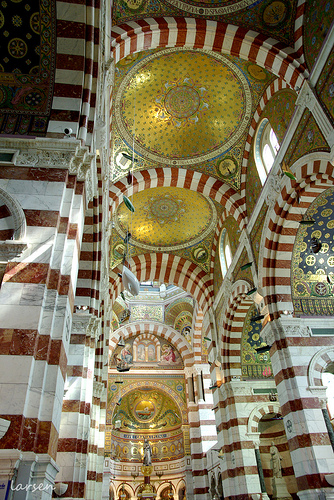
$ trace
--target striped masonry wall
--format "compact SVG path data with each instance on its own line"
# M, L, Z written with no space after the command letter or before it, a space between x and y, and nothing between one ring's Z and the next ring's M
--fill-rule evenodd
M8 263L0 291L1 337L1 365L6 375L1 381L0 415L12 422L5 438L1 440L1 448L15 449L36 454L47 454L55 460L60 426L60 415L67 364L74 297L83 225L84 186L65 170L27 167L3 167L0 172L0 186L22 206L26 221L26 232L24 240L29 246L22 256ZM34 474L38 476L41 465L37 465ZM41 473L42 481L50 481L53 471L47 480ZM14 385L18 388L15 392L8 389ZM35 461L30 454L30 464Z
M62 413L61 438L58 447L57 457L61 465L59 480L70 485L67 493L68 497L93 499L102 493L104 438L106 403L107 369L104 361L107 356L105 350L103 309L100 300L102 221L102 185L100 164L97 160L98 196L93 198L85 212L84 226L79 265L75 301L74 325L71 333L70 356L67 374L67 382L69 389L65 394Z
M280 331L280 337L274 344L271 350L271 357L282 415L300 498L310 499L314 497L314 488L329 488L324 476L332 471L334 464L333 452L322 409L325 407L326 396L324 390L317 384L318 392L310 384L308 375L312 366L312 360L321 350L321 364L315 363L318 367L318 373L322 372L324 367L332 363L334 358L332 337L311 337L304 328L300 326L298 321L291 325L285 324L283 319L273 321L268 326L275 330L275 338L279 338L276 332ZM323 327L326 320L322 319L321 323Z
M95 114L96 92L96 82L98 74L99 20L100 13L98 0L90 0L89 4L69 1L57 1L57 51L54 93L51 116L48 127L47 137L64 137L64 128L71 128L74 136L81 140L83 144L91 145Z

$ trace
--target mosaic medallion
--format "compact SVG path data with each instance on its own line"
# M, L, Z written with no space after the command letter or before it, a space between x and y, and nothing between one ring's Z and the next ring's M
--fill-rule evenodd
M135 408L134 413L138 420L143 421L147 421L154 417L155 411L155 405L149 400L143 400L138 403Z
M227 57L202 50L189 50L177 48L168 48L148 55L132 67L123 79L115 96L115 114L118 131L128 145L134 143L135 153L153 161L157 161L165 165L194 165L217 157L237 143L247 128L251 114L252 102L251 90L244 73Z
M170 90L167 95L165 99L165 106L168 113L178 118L187 118L193 115L197 110L199 106L200 102L200 98L196 90L190 87L185 85L181 86L177 86Z

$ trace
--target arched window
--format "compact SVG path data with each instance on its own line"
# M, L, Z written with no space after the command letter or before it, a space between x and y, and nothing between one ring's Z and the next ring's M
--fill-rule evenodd
M226 275L227 271L231 264L232 260L232 255L231 248L228 235L226 228L225 227L222 231L220 241L220 257L221 269L223 277Z
M327 406L329 415L331 420L333 420L334 416L334 375L332 372L333 368L332 366L330 371L325 371L322 375L322 379L323 385L327 387L326 396L327 394Z
M257 130L254 145L255 150L254 152L256 165L258 172L262 185L264 184L270 170L274 162L276 156L278 152L280 146L277 138L270 124L269 120L265 117L260 123Z

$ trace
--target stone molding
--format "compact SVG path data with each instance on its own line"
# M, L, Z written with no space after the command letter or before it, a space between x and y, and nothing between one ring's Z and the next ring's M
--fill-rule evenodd
M0 149L13 149L19 151L14 160L14 165L28 167L47 168L68 169L70 174L76 175L79 181L85 182L86 197L87 205L97 194L97 183L96 160L95 154L90 153L88 147L81 147L80 141L73 139L37 139L33 140L5 138L7 139L0 139Z
M13 218L14 224L14 230L13 239L20 241L24 239L26 232L26 220L24 212L21 206L13 196L9 194L4 190L0 188L0 200L7 206L10 213Z
M29 246L25 243L21 243L14 240L8 240L1 242L0 243L0 262L6 262L19 258L28 247Z

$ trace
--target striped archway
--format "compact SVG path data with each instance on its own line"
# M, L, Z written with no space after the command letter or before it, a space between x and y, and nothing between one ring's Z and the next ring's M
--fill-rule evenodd
M234 283L226 305L226 309L222 311L220 322L222 334L220 340L222 363L222 369L225 375L225 381L229 381L234 376L241 376L241 346L240 342L242 335L244 321L249 308L254 302L246 296L251 287L249 283L240 279Z
M315 198L334 184L333 166L329 161L328 153L318 152L309 155L297 161L291 168L296 178L296 182L285 177L282 179L280 192L273 206L268 212L264 224L265 229L262 235L258 267L259 271L259 277L258 281L271 319L276 319L283 310L292 310L291 285L291 262L294 243L301 218Z
M123 201L123 195L130 196L137 192L157 187L175 187L189 189L210 198L224 206L229 215L233 216L241 228L245 226L246 208L239 194L232 188L218 179L197 171L178 168L168 167L163 168L159 167L146 170L137 171L133 173L133 186L128 186L126 177L119 180L112 185L109 192L110 198L110 209L114 214L119 204Z
M109 346L111 351L115 349L121 335L126 340L139 334L147 334L153 341L157 335L158 336L163 338L170 342L178 351L180 353L183 362L185 366L191 366L193 362L193 354L189 349L188 344L180 334L173 328L164 324L151 321L148 322L142 321L127 324L112 332L109 342Z
M266 415L272 413L276 413L276 414L280 412L280 407L279 403L274 402L272 403L261 403L252 410L249 416L248 421L248 434L258 433L259 431L258 429L260 420Z
M300 62L300 54L289 47L285 47L282 43L262 34L226 23L201 19L165 17L144 19L137 22L133 21L113 27L111 31L113 57L116 63L128 55L144 50L166 47L185 47L191 49L203 49L239 57L253 62L281 77L293 88L297 86L301 87L304 79L308 77L308 73L303 63Z
M210 276L192 262L176 255L161 253L148 253L132 257L128 259L130 269L135 275L140 282L149 281L158 281L174 285L186 291L193 296L198 303L204 314L211 305L214 299L213 282ZM117 275L122 269L116 268L111 271L109 280L110 286L110 293L112 302L117 298L122 289L121 278Z

